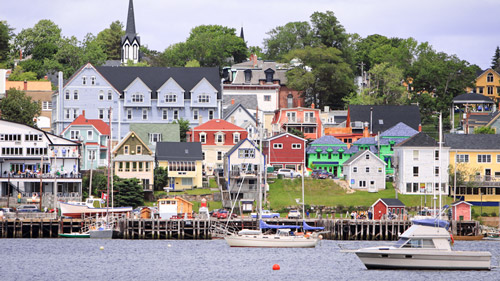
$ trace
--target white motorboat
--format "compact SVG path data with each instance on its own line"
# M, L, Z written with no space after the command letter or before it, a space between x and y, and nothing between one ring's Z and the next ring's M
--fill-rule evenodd
M483 251L453 251L450 244L451 236L447 229L449 223L445 221L434 219L426 220L414 220L412 226L400 236L400 238L393 246L387 247L375 247L360 249L355 252L359 259L363 262L367 269L414 269L457 270L491 270L491 253Z
M90 197L84 202L59 202L61 210L61 215L65 217L81 218L83 215L88 216L103 215L107 213L107 212L116 214L119 213L124 214L128 212L132 212L132 207L116 207L106 208L106 206L102 207L100 206L104 203L102 199ZM101 207L95 207L96 205Z

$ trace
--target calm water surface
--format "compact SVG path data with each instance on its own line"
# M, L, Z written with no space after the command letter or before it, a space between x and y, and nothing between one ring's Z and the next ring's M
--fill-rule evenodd
M267 249L231 248L227 246L224 240L200 241L172 240L102 240L80 239L0 239L0 280L254 280L428 280L500 280L500 268L489 271L437 271L367 270L353 253L341 253L340 249L356 249L362 247L391 244L390 242L364 241L323 241L316 249ZM492 254L492 265L499 265L500 241L457 241L453 247L457 250L489 250ZM282 270L276 271L272 270L273 264L279 264ZM99 250L102 245L105 250Z

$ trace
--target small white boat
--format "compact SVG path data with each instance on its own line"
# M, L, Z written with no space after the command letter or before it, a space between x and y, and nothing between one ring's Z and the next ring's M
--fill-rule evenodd
M433 219L431 220L414 220L412 226L400 236L400 239L393 246L387 247L375 247L360 249L355 252L359 259L363 262L367 269L409 269L462 270L491 270L491 253L483 251L452 251L450 244L451 236L447 229L449 223L441 220Z
M61 210L61 215L65 217L81 218L82 215L89 216L102 215L106 214L107 210L106 206L100 207L95 207L97 202L97 206L101 206L103 200L96 198L92 198L87 198L86 202L70 202L66 203L62 202L59 202ZM132 212L132 207L110 207L108 211L110 213L123 213Z

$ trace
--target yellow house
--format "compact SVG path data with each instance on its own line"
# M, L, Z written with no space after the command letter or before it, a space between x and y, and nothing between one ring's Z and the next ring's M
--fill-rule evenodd
M200 142L158 142L156 145L156 151L155 160L158 167L162 167L168 170L169 184L168 188L172 190L179 190L190 189L196 187L202 187L203 173L203 156Z
M450 147L450 175L454 175L456 169L457 177L456 195L464 198L464 200L477 205L483 204L488 206L492 202L500 202L500 135L496 134L485 135L483 134L468 134L464 135L458 134L446 134L444 140L446 146ZM450 194L453 195L454 189L450 189ZM450 185L454 184L453 180Z
M493 69L489 68L480 74L476 79L475 84L475 88L468 88L466 92L472 92L484 95L494 100L497 105L500 99L500 74Z

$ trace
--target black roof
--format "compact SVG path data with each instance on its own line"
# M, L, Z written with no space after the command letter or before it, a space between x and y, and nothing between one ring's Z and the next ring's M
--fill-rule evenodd
M126 39L128 38L131 43L136 37L140 45L140 39L137 35L135 25L135 21L133 4L133 0L130 0L129 3L128 13L127 18L127 22L126 27L125 34L122 38L121 43L123 44Z
M466 93L457 96L453 99L453 103L456 104L467 104L465 103L474 104L485 104L483 103L490 104L494 104L494 101L490 98L480 94L474 93Z
M415 105L350 105L349 110L350 122L360 121L363 122L370 122L370 111L373 107L373 133L382 132L394 126L400 122L404 123L413 129L418 130L421 120L419 108Z
M435 147L439 146L438 142L433 138L426 134L422 132L419 133L400 143L395 146L400 147Z
M380 200L384 202L387 206L396 207L402 206L402 207L406 206L398 199L390 198L381 198Z
M450 147L451 150L456 149L476 149L474 150L484 149L488 150L492 149L496 150L500 150L500 134L444 134L444 141L446 146Z
M202 150L200 142L156 142L156 153L155 158L156 160L179 161L190 161L203 160Z
M221 100L222 96L220 85L220 78L219 69L216 67L178 67L174 68L166 67L112 67L100 66L95 69L101 74L121 93L137 78L140 78L152 91L152 98L157 99L157 91L168 79L172 78L185 90L184 99L191 99L190 94L190 90L194 88L203 78L206 78L214 88L218 91L217 98Z

